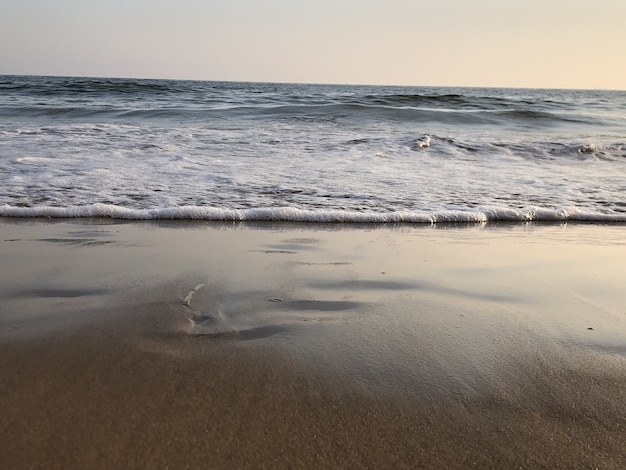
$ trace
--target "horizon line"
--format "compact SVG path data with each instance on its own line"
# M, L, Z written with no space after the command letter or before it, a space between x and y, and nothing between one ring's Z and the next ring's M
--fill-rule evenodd
M86 75L75 75L71 74L65 75L30 73L0 73L0 76L31 77L70 78L104 79L121 80L136 80L171 81L241 83L249 83L285 85L303 85L336 86L375 87L421 88L458 88L491 89L534 90L590 91L606 91L621 92L626 91L626 89L616 89L600 87L590 88L544 87L522 86L484 85L423 85L359 83L335 82L315 82L297 81L291 82L287 81L261 80L208 79L188 78L173 78L144 76Z

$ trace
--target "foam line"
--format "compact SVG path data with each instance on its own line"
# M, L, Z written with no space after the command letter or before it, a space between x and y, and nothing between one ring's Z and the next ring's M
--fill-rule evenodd
M481 223L493 221L579 221L602 222L626 222L626 212L603 212L584 210L575 207L558 209L534 207L523 209L517 209L502 207L489 207L472 211L452 210L429 211L362 212L335 210L306 210L288 207L276 208L233 209L198 206L189 206L153 209L131 209L113 205L101 204L67 207L17 207L6 204L0 206L0 217L82 218L106 218L126 220L196 220L219 221L270 221L328 223L418 223L423 224L446 223Z

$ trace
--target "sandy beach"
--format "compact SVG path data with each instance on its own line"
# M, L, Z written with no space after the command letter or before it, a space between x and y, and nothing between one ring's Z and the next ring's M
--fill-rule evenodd
M0 469L138 468L586 468L619 469L626 467L626 248L623 225L565 224L389 225L169 222L118 222L110 220L0 219Z

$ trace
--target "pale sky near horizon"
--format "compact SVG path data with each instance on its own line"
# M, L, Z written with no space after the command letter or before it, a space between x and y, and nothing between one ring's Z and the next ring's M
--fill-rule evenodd
M413 0L23 0L0 0L0 74L22 74L253 81L406 85L610 89L626 90L626 0L617 0Z

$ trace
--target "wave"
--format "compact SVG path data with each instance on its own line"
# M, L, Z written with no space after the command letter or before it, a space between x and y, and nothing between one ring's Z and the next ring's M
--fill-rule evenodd
M418 122L440 122L454 124L518 124L542 125L567 122L595 124L601 123L595 115L586 113L587 107L580 108L578 98L571 94L548 93L537 91L448 88L429 88L322 85L306 85L133 79L5 76L0 78L0 90L10 98L3 102L0 96L0 116L8 118L21 117L47 117L77 119L174 119L178 121L196 121L216 118L305 119L331 119L348 118Z
M517 103L505 98L486 96L473 96L457 93L415 93L409 94L402 93L398 94L365 95L362 99L356 101L362 104L377 105L396 107L401 106L439 108L472 109L502 109Z
M231 209L196 206L186 206L173 208L133 209L107 204L67 207L17 207L6 204L0 207L0 217L23 218L106 218L124 220L196 220L233 222L260 221L312 223L362 223L379 224L396 223L419 224L458 223L481 223L502 221L513 222L564 222L569 221L626 223L626 213L608 213L583 210L575 207L558 209L536 207L521 209L498 207L480 209L469 211L460 210L428 211L403 211L382 213L332 210L306 210L286 207L276 208Z
M91 119L109 121L172 121L194 123L217 119L221 120L231 118L251 120L259 119L328 121L347 120L383 120L402 123L435 123L477 125L549 125L561 122L572 122L583 123L587 121L566 117L553 113L528 110L514 110L494 111L484 110L399 107L352 102L348 103L313 104L228 105L211 103L160 107L147 103L140 107L130 103L124 102L116 106L114 102L78 105L73 103L55 104L43 106L0 106L0 117L11 118L44 118Z
M46 77L14 76L16 77L5 77L0 83L0 90L8 90L17 91L22 90L31 96L50 97L70 95L76 97L82 94L88 95L90 98L100 95L120 94L127 95L139 93L151 93L168 94L181 90L176 81L162 80L133 80L114 78ZM178 82L182 85L186 82Z
M402 143L414 151L423 151L431 146L433 151L429 155L432 159L439 156L452 155L460 159L468 155L479 155L484 158L492 156L498 157L504 154L534 161L543 160L555 160L562 159L567 161L594 160L614 161L622 163L626 157L626 143L620 142L607 143L575 142L528 141L523 143L510 141L484 142L477 140L468 140L434 134L426 134L419 136L413 136ZM353 145L368 143L367 138L348 142Z

